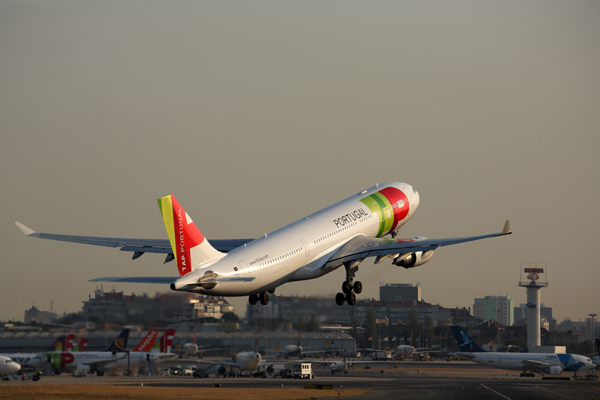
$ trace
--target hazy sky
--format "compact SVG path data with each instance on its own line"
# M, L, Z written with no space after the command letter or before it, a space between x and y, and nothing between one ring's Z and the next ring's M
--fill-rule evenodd
M596 1L382 1L212 2L190 1L0 1L0 105L1 237L0 320L20 319L32 303L45 310L76 312L98 285L86 281L101 276L177 276L175 263L163 264L164 256L147 254L133 262L130 254L110 249L25 238L13 223L17 220L40 232L104 236L167 238L155 199L173 192L207 238L257 237L378 183L400 181L411 183L421 194L421 207L402 231L401 236L452 237L498 232L509 218L515 235L439 249L428 264L409 270L365 261L356 275L366 288L360 298L379 297L379 283L421 283L424 300L447 307L472 306L475 297L510 294L516 305L525 302L525 289L518 287L520 262L547 262L549 288L542 290L542 303L553 308L556 319L579 319L600 311L600 274L596 251L600 237L599 186L600 114L600 3ZM277 294L332 295L339 291L345 272L341 268L323 278L278 287ZM104 288L132 293L168 291L167 285L104 284ZM239 312L244 313L247 298L232 299Z

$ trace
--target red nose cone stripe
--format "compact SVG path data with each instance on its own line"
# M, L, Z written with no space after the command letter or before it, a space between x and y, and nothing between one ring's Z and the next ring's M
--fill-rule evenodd
M394 204L394 221L390 230L391 231L395 230L399 222L403 220L408 214L409 210L409 202L406 194L400 190L394 187L388 187L379 191L382 195L386 197L393 206ZM399 201L403 201L402 206L398 205Z

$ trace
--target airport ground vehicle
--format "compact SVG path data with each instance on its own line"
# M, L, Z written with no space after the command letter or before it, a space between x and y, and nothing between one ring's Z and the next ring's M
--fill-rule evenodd
M292 363L290 370L290 376L296 379L313 379L314 376L312 370L312 363L304 363L298 362L300 363Z

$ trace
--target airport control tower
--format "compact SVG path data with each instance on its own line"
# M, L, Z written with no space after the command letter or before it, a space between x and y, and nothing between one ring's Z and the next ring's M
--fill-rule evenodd
M518 285L527 289L526 317L527 323L527 345L530 352L536 347L541 346L540 333L541 316L540 313L541 302L540 289L549 286L545 276L545 263L535 263L529 263L529 267L524 267L524 263L521 263L521 279ZM526 276L527 281L522 280L523 272ZM540 274L544 279L540 281Z

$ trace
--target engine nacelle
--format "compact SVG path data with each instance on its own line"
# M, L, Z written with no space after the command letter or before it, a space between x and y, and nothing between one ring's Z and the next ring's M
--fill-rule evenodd
M274 370L274 369L273 365L269 365L268 367L267 365L266 372L269 374L273 374Z
M400 267L407 269L422 265L429 261L432 258L434 251L430 250L425 252L416 252L403 254L394 259L393 264Z
M554 375L560 375L562 371L562 368L558 366L551 366L544 368L542 371L547 374Z
M225 375L227 371L225 367L224 366L220 366L217 371L218 371L218 375Z

